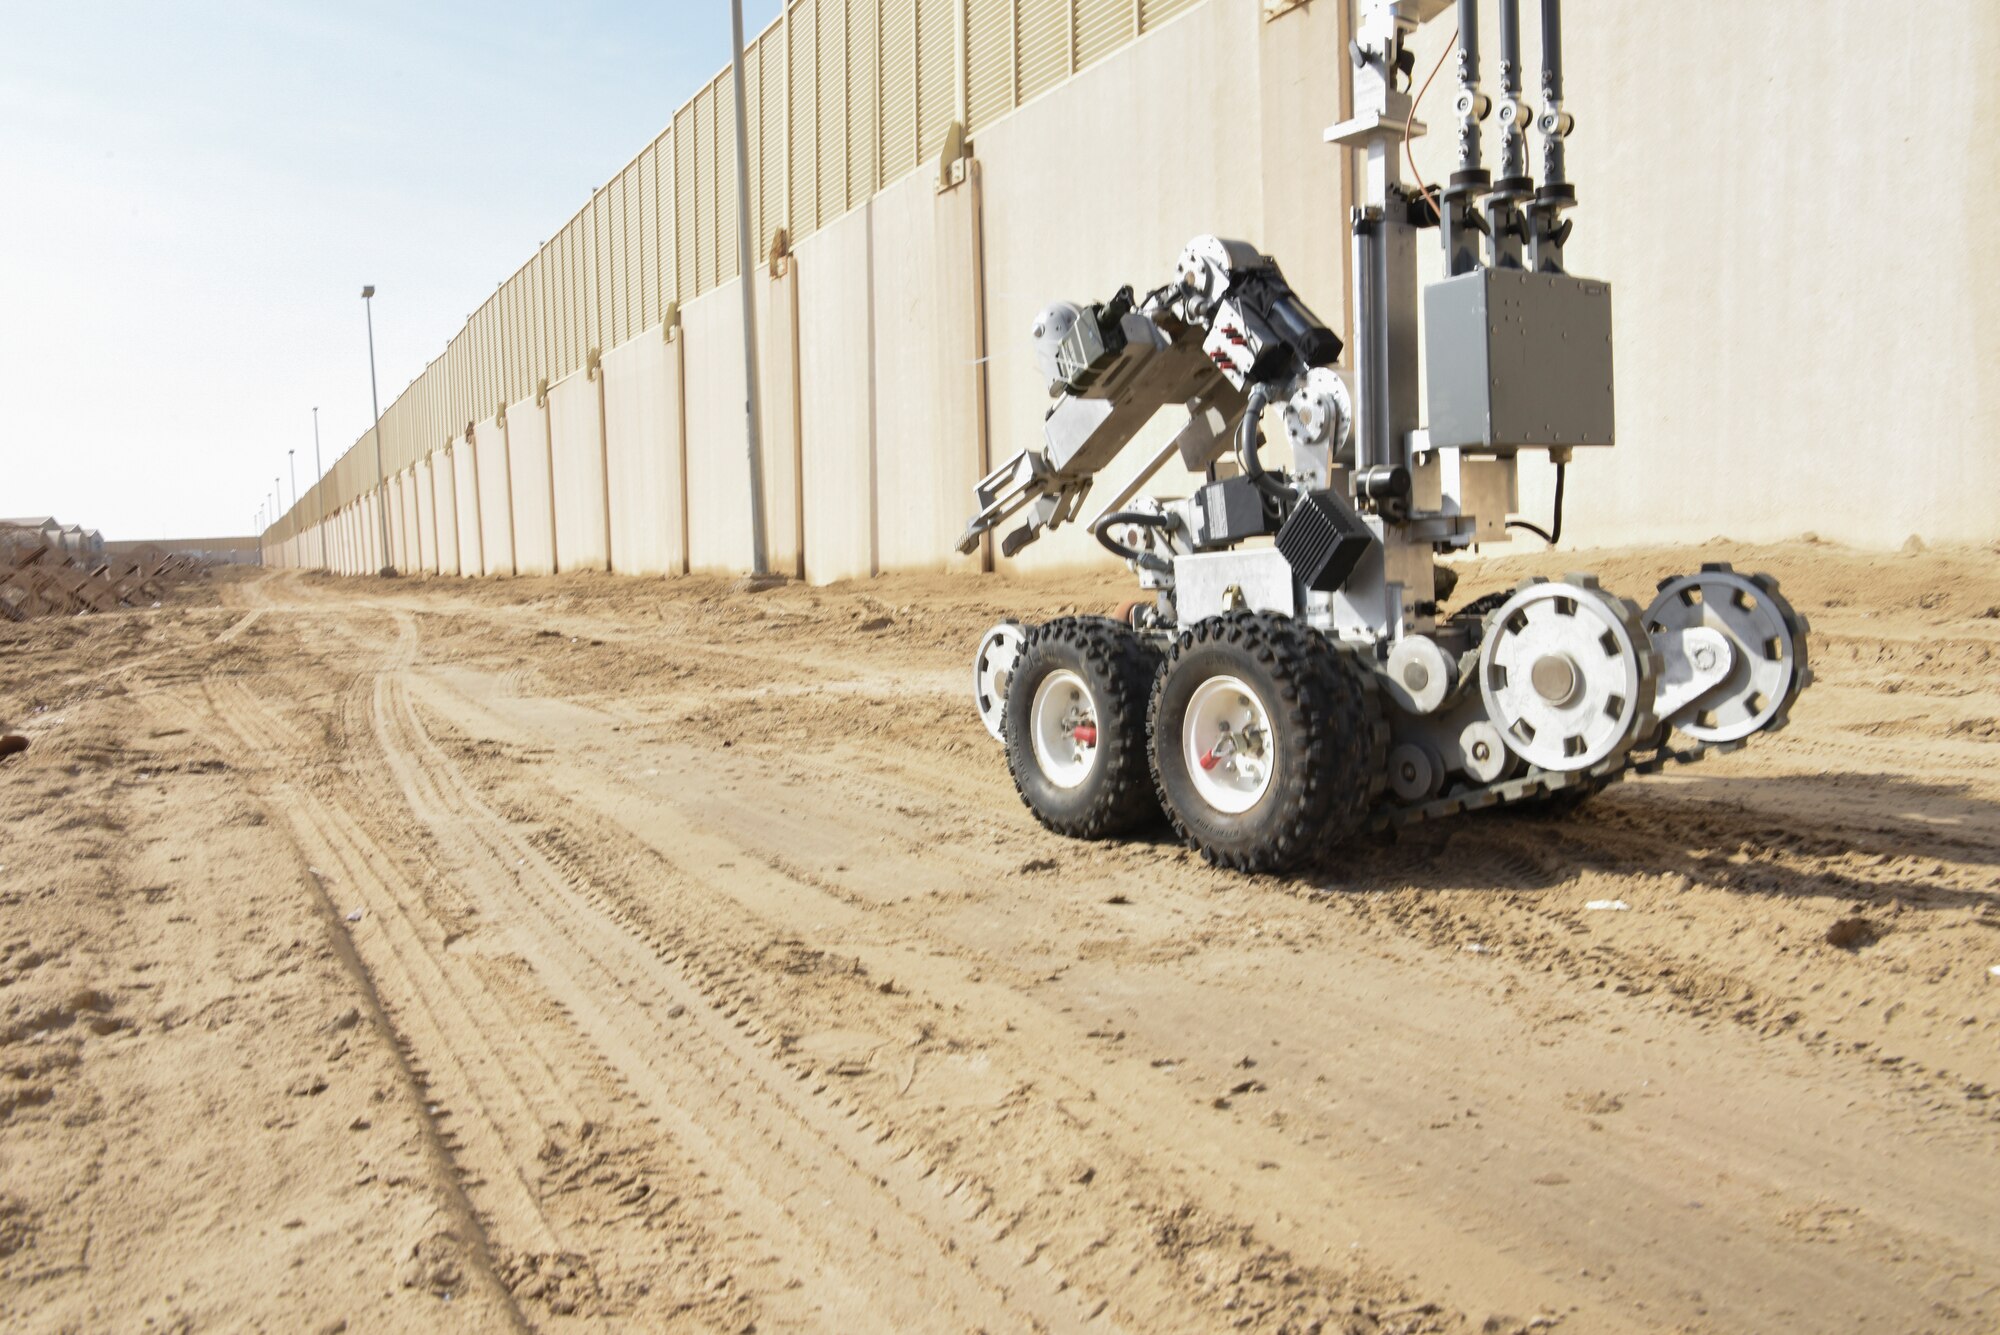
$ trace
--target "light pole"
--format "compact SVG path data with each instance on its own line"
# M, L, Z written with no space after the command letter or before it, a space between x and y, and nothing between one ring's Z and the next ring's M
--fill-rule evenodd
M373 432L378 470L377 502L380 521L382 564L379 574L384 577L394 577L397 573L390 556L389 528L386 507L386 494L380 428L379 392L377 388L375 358L372 331L372 299L376 290L372 284L361 289L367 318L371 388L371 400L374 416Z
M315 406L313 410L314 437L315 445L314 459L317 505L316 525L319 531L321 551L321 569L328 569L326 541L326 532L324 528L324 491L318 487L318 483L324 479L320 459L320 441L317 414L319 409Z
M293 493L293 508L296 509L298 504L298 496L296 484L296 473L295 450L288 448L288 470Z
M744 80L744 52L742 0L732 0L732 66L734 97L737 204L737 246L745 341L746 425L752 544L752 577L762 577L768 573L762 482L760 414L753 273L748 196L748 158Z

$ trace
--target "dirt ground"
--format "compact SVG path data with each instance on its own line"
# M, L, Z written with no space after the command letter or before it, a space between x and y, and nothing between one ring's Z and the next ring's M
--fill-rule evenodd
M1785 731L1744 752L1615 787L1564 821L1487 813L1363 840L1308 876L1250 879L1211 871L1159 832L1121 845L1067 843L1036 827L970 708L968 655L993 618L1097 609L1127 595L1116 573L1057 581L910 578L742 595L720 580L342 581L292 572L225 575L156 610L0 629L0 722L33 742L0 768L0 1325L10 1330L627 1331L1994 1332L2000 1323L2000 550L1869 555L1804 543L1764 549L1625 551L1471 565L1459 598L1579 564L1641 598L1659 576L1719 556L1775 573L1814 625L1817 681Z

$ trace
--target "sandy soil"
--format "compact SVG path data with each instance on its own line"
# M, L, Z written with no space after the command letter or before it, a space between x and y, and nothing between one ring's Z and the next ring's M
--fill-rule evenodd
M1126 595L1121 580L902 579L744 596L707 580L343 581L251 571L161 609L0 630L0 719L34 744L0 766L0 1325L10 1330L1395 1331L1992 1332L2000 1304L2000 551L1871 556L1804 544L1764 550L1632 551L1471 566L1461 598L1575 562L1633 594L1709 555L1776 572L1815 625L1818 678L1786 731L1745 752L1615 788L1562 822L1486 813L1365 841L1303 878L1241 878L1211 871L1165 838L1092 846L1046 836L1022 808L968 701L968 653L992 618L1102 607Z

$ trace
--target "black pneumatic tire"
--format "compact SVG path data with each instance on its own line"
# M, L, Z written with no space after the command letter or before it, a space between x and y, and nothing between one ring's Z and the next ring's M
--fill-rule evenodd
M1123 624L1102 616L1063 617L1030 629L1011 677L1002 724L1010 771L1022 800L1048 830L1073 838L1102 839L1131 831L1159 815L1147 759L1146 723L1148 704L1161 660L1159 652ZM1094 702L1098 735L1093 766L1082 782L1068 789L1052 781L1038 763L1031 736L1033 704L1042 681L1061 668L1081 676Z
M1178 834L1212 864L1248 873L1292 870L1361 827L1384 781L1386 735L1368 666L1300 622L1276 614L1239 612L1201 621L1182 633L1169 653L1150 707L1151 759L1159 798ZM1268 788L1250 809L1233 815L1209 804L1194 785L1181 736L1191 698L1205 680L1225 673L1251 686L1269 719L1277 756Z

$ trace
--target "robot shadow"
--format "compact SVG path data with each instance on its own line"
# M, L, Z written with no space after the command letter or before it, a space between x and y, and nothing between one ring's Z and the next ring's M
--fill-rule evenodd
M2000 806L1965 783L1918 779L1882 772L1832 771L1817 775L1679 778L1660 785L1643 779L1617 785L1563 816L1498 808L1376 836L1335 852L1300 879L1315 889L1340 893L1379 893L1406 889L1541 891L1569 885L1584 875L1672 877L1741 894L1900 903L1922 909L1976 908L2000 903L2000 879L1984 887L1966 887L1964 868L2000 866Z

